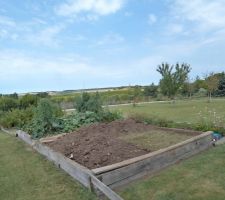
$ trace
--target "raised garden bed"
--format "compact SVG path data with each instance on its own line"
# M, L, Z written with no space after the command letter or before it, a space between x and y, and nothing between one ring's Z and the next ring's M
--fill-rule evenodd
M113 164L129 159L144 155L157 150L165 148L201 134L202 132L178 129L174 129L162 128L137 122L129 118L128 120L116 121L109 123L94 124L87 127L84 127L75 132L64 135L60 137L46 138L43 142L56 151L61 153L67 157L90 169L93 169Z
M47 138L40 140L32 140L29 135L21 131L17 131L17 136L29 144L33 146L33 148L53 162L59 167L63 169L75 179L96 193L100 190L104 194L110 199L115 200L123 199L109 188L116 188L147 175L152 175L164 168L207 149L212 146L212 132L205 133L187 130L162 128L144 124L130 119L122 121L115 121L111 123L106 123L94 124L82 128L75 132Z

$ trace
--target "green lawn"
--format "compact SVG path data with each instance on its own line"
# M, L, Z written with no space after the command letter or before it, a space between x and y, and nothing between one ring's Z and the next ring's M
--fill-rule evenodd
M92 200L97 198L86 189L79 184L73 181L71 177L70 177L60 170L56 168L53 164L46 160L41 156L23 143L14 137L5 134L0 131L0 199L3 200Z
M158 175L152 178L147 178L138 181L125 188L119 193L124 199L129 200L196 200L225 200L225 144L205 152L194 157L170 168L164 171Z
M210 103L208 103L206 99L202 99L204 100L182 101L178 101L174 104L168 102L164 103L141 104L134 107L132 105L126 106L118 106L110 108L113 110L118 110L125 114L125 116L129 115L131 113L141 113L149 115L156 116L169 120L172 120L176 122L186 122L195 123L201 118L205 116L209 116L214 119L214 115L223 119L225 118L225 99L216 99L214 100Z

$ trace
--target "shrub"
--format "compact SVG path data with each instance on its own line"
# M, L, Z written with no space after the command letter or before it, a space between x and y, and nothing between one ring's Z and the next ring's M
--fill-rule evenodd
M26 127L26 131L27 130L31 133L33 138L39 138L51 133L56 132L61 128L57 119L57 117L61 116L62 114L62 112L58 105L53 104L50 100L46 99L42 99L38 104L36 109L34 111L34 116L31 124Z
M0 121L0 123L3 127L8 128L16 127L19 128L23 128L26 124L31 122L33 115L33 107L29 107L29 108L22 110L17 109L13 109L12 111L5 112L1 114Z
M20 107L22 108L26 108L30 106L37 106L38 98L36 95L29 94L25 94L27 95L22 96L20 100Z
M62 128L61 131L64 132L68 132L73 131L78 128L79 128L84 125L93 123L97 122L101 121L100 120L99 116L95 113L93 112L87 111L82 113L78 112L74 112L69 115L65 116L60 119L60 127Z
M121 119L123 118L121 113L119 112L115 112L117 111L112 112L108 110L105 110L100 116L101 121L106 122L111 122L116 120Z
M10 97L1 97L0 100L0 110L3 111L7 111L5 112L10 111L11 111L16 108L18 107L18 103L17 99Z
M108 111L100 113L90 112L92 111L88 111L84 112L74 112L69 115L65 116L60 119L60 127L63 129L60 131L64 132L68 132L73 131L82 126L94 123L101 122L109 122L113 121L117 119L121 119L122 115L120 113L116 112L110 112Z
M76 108L78 112L84 112L89 111L93 112L98 113L102 112L102 103L100 98L99 93L94 94L96 95L90 95L89 93L83 92L85 93L82 93L81 97L77 98L75 104L75 108Z

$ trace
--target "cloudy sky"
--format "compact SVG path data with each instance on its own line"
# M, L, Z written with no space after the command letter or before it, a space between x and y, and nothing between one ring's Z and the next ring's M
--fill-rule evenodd
M156 70L157 65L166 61L170 63L181 62L191 63L192 69L191 76L203 75L212 71L217 72L225 70L225 0L194 0L190 1L184 0L22 0L0 0L0 93L2 93L73 89L141 84L145 85L153 82L158 83L160 77Z

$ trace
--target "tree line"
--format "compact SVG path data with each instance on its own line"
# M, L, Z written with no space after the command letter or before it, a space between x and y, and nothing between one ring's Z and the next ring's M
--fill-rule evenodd
M218 73L214 73L212 72L206 75L201 79L198 75L194 81L191 81L189 77L189 73L191 72L191 68L189 64L183 63L182 64L176 63L175 65L171 65L167 63L163 63L157 67L157 71L161 74L162 78L160 79L159 86L159 90L156 92L160 92L167 96L171 99L174 99L177 95L179 92L181 95L185 95L191 98L193 94L207 94L209 98L210 102L213 95L214 96L220 97L225 96L225 74L224 72Z
M153 83L147 86L142 86L138 85L121 88L114 90L99 92L99 97L104 105L116 104L123 103L134 103L143 101L154 100L164 100L169 99L182 98L203 97L208 96L210 102L212 97L225 97L225 72L215 73L211 73L204 75L201 79L198 75L195 79L191 79L189 76L191 69L190 65L185 63L171 65L167 63L163 63L158 65L156 69L160 74L161 78L158 85ZM43 98L50 98L53 102L61 105L69 103L73 106L75 101L79 98L80 94L79 93L63 96L58 95L54 96L50 96L47 92L43 92L35 94L27 94L19 97L17 93L6 95L0 94L0 111L10 111L14 109L25 109L31 106L36 106L38 101ZM88 93L92 96L95 96L95 92Z

